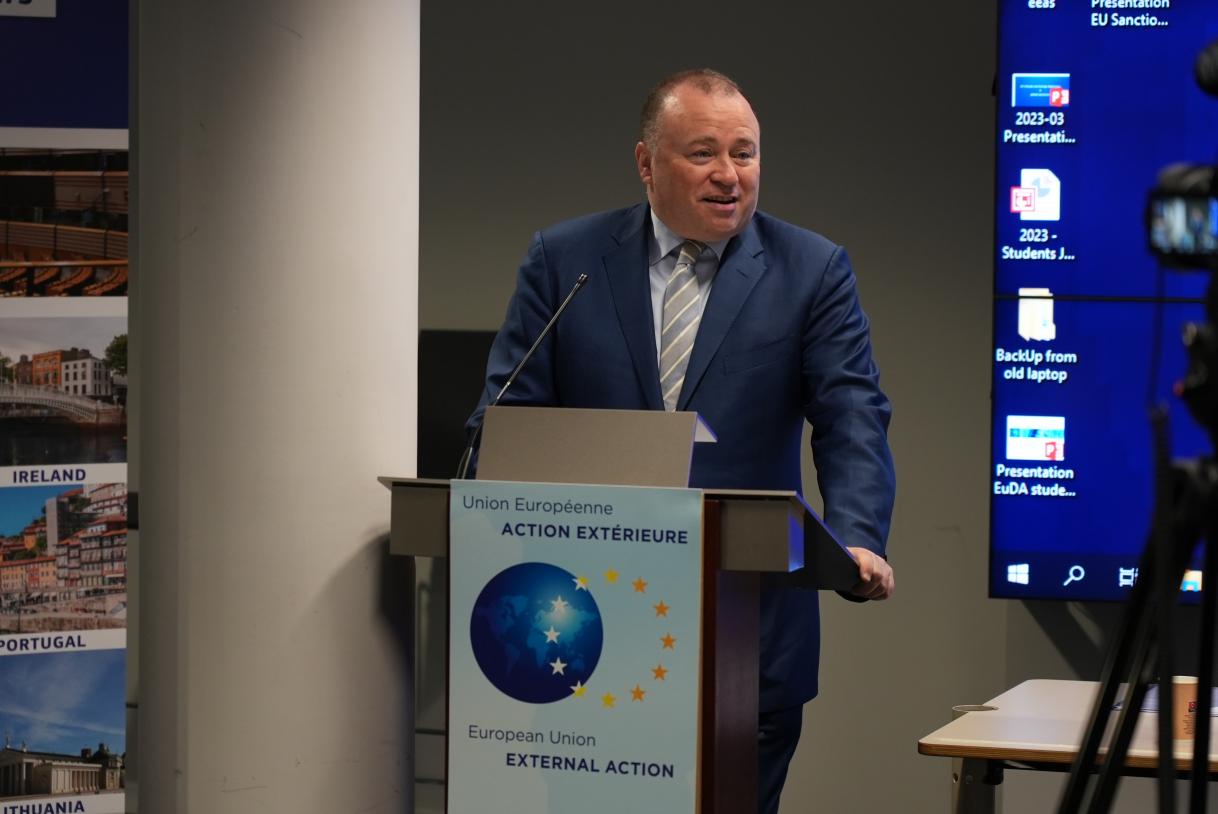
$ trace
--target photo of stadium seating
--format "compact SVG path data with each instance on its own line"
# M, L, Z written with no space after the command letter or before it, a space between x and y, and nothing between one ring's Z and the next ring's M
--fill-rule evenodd
M72 150L0 149L0 297L126 296L128 276L128 153L120 150Z

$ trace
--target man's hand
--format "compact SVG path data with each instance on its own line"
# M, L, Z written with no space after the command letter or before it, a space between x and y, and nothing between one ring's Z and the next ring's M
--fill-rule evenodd
M860 580L851 590L851 594L871 600L883 600L892 596L895 586L893 570L886 560L866 548L856 547L848 547L848 551L855 557L858 563Z

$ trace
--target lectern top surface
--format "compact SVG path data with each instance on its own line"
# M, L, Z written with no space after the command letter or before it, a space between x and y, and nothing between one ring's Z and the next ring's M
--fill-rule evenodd
M791 490L756 490L713 488L702 489L706 497L713 499L725 498L794 501L808 509L808 505L801 495ZM389 489L396 485L412 485L442 487L447 486L452 482L448 479L436 478L417 478L406 476L378 476L377 480Z
M378 476L377 480L387 488L392 489L395 485L416 484L423 486L446 487L450 484L450 479L424 478L417 478L405 476Z

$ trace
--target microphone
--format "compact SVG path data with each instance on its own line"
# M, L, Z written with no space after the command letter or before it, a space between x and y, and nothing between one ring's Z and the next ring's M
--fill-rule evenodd
M570 291L562 301L527 352L513 370L495 397L488 403L487 408L497 406L523 369L555 326L558 320L580 289L586 284L589 275L581 273ZM470 465L474 449L477 445L482 427L482 421L480 421L471 435L471 439L462 456L455 479L465 479Z

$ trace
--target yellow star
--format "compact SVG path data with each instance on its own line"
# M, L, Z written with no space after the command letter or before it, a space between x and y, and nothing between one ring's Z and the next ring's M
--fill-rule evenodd
M572 694L577 697L584 697L586 693L586 687L579 681L577 681L577 684L571 687Z
M653 668L652 669L654 679L662 681L666 680L666 677L668 670L660 664Z
M676 639L669 634L666 634L661 640L663 644L663 649L674 649Z
M632 584L635 592L641 593L645 593L647 582L640 577L635 580Z
M547 643L556 643L560 634L561 633L554 628L552 624L548 631L544 632Z
M669 608L662 600L659 603L653 606L655 611L656 617L667 617Z
M632 701L643 701L646 694L646 691L641 688L637 683L636 686L631 692L632 696Z
M611 569L605 572L604 576L607 582L612 584L617 582L619 575L615 570Z
M608 708L612 708L614 706L616 699L611 693L606 693L601 699L604 707Z
M581 590L588 591L588 581L586 577L580 576L573 579L577 591Z

